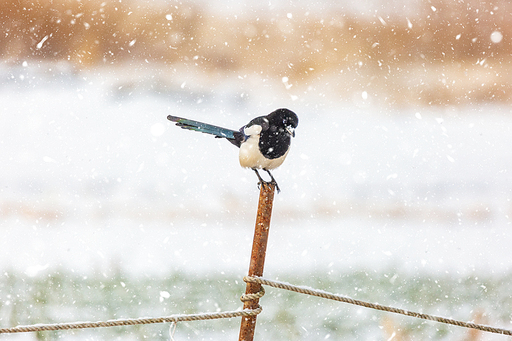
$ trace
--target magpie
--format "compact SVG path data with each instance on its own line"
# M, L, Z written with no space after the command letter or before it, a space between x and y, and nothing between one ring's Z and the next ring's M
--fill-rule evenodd
M254 170L259 180L258 186L268 184L259 174L258 169L264 170L269 174L271 179L270 183L275 185L276 189L280 192L279 186L270 171L280 166L285 159L289 151L291 142L291 137L295 137L295 129L298 125L298 116L290 110L283 108L274 111L268 115L255 118L241 128L237 131L224 128L200 122L169 115L167 119L174 122L181 128L196 131L213 135L217 138L224 138L239 148L239 162L242 167Z

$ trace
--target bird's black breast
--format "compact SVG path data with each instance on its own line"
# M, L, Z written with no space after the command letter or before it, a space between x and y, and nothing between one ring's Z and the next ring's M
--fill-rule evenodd
M259 147L260 151L266 158L271 159L275 159L285 155L290 145L291 140L290 135L283 129L275 126L271 126L268 130L261 132L259 142Z

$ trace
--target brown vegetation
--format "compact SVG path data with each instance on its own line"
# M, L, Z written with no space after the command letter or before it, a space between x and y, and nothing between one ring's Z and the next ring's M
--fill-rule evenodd
M505 0L496 0L491 2L434 0L424 3L423 9L413 16L360 17L348 13L332 12L323 14L295 13L276 13L272 15L247 17L221 17L205 13L197 7L160 2L80 0L4 0L0 5L0 23L3 34L0 38L0 56L4 61L13 62L30 59L45 60L67 60L81 67L116 64L128 61L157 62L169 67L179 64L194 65L205 72L226 73L237 72L256 73L269 78L287 77L292 84L306 85L325 76L340 77L341 83L354 89L389 89L385 99L392 102L402 102L401 98L414 99L423 103L458 103L467 101L510 100L510 71L512 24L512 3ZM493 42L490 35L495 31L502 35L501 41Z

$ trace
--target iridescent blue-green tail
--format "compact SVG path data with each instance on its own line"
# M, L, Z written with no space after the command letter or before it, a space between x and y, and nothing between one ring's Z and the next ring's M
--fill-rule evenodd
M167 119L171 121L176 122L176 125L184 129L196 131L213 135L220 138L226 138L232 143L240 147L240 144L244 138L242 133L229 129L220 127L205 123L169 115Z

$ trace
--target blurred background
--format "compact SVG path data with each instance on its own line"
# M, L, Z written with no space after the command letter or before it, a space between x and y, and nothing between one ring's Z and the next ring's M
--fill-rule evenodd
M274 174L282 190L275 200L264 276L411 310L509 328L512 323L510 231L512 163L511 68L512 4L508 1L364 1L359 3L322 1L153 1L5 0L0 5L0 164L0 326L24 324L127 318L237 309L247 273L259 192L253 172L239 167L236 148L225 141L175 127L165 119L169 113L237 130L253 118L285 106L298 114L300 121L288 160ZM269 289L261 302L265 312L259 316L255 339L325 340L341 338L387 340L496 340L504 338L299 296ZM1 336L0 340L107 340L170 339L167 325ZM179 324L174 338L196 340L237 339L239 319Z

